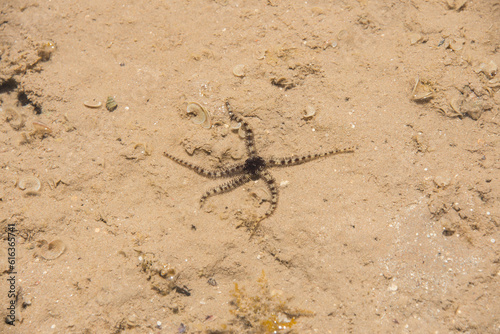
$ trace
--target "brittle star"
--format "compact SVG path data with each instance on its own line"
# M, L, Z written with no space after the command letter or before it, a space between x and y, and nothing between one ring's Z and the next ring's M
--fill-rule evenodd
M345 153L353 153L356 148L352 147L341 149L336 149L320 153L278 158L273 157L265 159L258 155L255 147L254 134L247 121L233 111L228 101L226 105L229 116L232 121L240 123L241 127L244 132L244 139L248 157L245 162L215 169L208 169L191 163L165 152L164 155L177 163L194 171L203 176L210 178L234 178L227 182L211 189L205 192L200 199L200 206L202 207L207 198L214 195L228 192L252 180L262 179L271 193L270 206L264 214L256 219L255 226L275 212L278 201L278 189L275 178L266 170L271 167L279 167L296 165L327 156Z

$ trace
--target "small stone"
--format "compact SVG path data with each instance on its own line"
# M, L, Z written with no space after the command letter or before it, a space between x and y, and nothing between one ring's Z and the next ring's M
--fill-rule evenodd
M410 44L413 45L418 43L422 41L422 35L418 33L413 33L409 35L410 39Z
M398 286L395 284L393 283L389 285L388 290L394 292L398 290Z
M442 188L443 189L450 185L451 181L451 178L447 176L443 176L439 175L433 179L433 181L438 188Z

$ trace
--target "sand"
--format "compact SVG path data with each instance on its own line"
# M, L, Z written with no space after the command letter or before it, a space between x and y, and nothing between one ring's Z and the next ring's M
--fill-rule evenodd
M206 1L22 1L6 0L0 6L0 218L1 248L0 297L2 319L8 315L9 292L8 227L14 225L16 326L0 323L0 333L285 333L500 333L500 74L500 2L496 0L330 1ZM263 158L296 156L355 146L355 152L322 158L295 166L266 169L275 178L279 193L277 210L254 230L252 222L270 207L270 194L263 180L252 181L228 193L209 197L202 209L198 203L204 192L228 180L205 178L165 157L163 151L207 169L242 163L248 158L242 138L228 118L226 100L254 129L257 154ZM197 102L211 114L211 127L195 124L186 111L188 102ZM104 107L110 96L118 108L110 112Z

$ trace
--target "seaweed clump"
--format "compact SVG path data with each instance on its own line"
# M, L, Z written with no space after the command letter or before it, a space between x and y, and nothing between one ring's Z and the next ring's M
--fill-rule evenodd
M270 290L268 281L264 272L257 280L259 287L258 292L254 295L247 293L244 287L240 288L236 282L232 295L233 299L230 304L236 309L230 311L236 318L232 325L239 327L238 332L251 333L263 333L267 334L288 333L293 333L292 327L297 323L297 318L304 316L311 316L315 313L305 310L293 309L287 305L291 298L282 298L282 291Z

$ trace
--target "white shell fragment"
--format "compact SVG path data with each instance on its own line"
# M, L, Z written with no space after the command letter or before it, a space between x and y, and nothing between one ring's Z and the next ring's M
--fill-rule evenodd
M66 248L66 246L63 241L59 240L55 240L49 243L48 244L46 240L42 240L40 249L39 254L41 257L47 260L53 260L57 258L63 254Z
M307 105L305 109L305 113L302 117L302 119L306 119L304 120L310 119L316 114L316 110L314 106L310 105Z
M240 122L233 126L231 126L231 130L236 131L237 131L240 138L245 138L246 135L244 130L241 125L241 122Z
M190 102L187 106L187 111L186 111L188 115L193 115L192 122L195 124L200 124L205 128L210 128L212 124L211 123L211 117L208 111L198 103L194 102Z
M89 108L95 108L93 109L100 108L102 106L102 102L94 100L90 101L87 101L83 102L84 106L88 107Z
M234 76L239 77L244 77L245 75L245 65L241 64L237 64L239 65L234 66L232 71Z
M40 191L41 187L41 183L39 179L37 177L33 176L25 176L20 179L18 183L18 188L25 191L27 195L32 195L36 194Z

